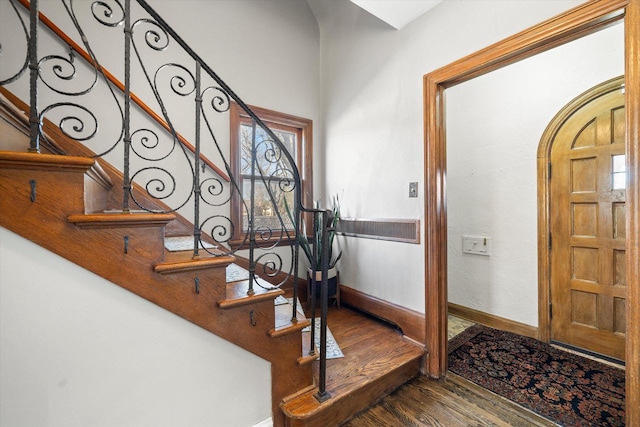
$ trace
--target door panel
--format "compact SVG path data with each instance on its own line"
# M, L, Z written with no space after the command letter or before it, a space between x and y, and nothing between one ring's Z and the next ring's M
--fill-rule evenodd
M552 339L624 360L626 302L625 227L625 208L624 179L624 169L620 172L621 157L615 157L624 155L624 94L619 90L604 94L579 108L558 131L551 150L551 195L550 204L552 243L551 256L551 300L553 309L551 323Z

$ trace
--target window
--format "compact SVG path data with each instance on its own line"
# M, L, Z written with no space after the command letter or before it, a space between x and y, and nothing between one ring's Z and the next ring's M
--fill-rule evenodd
M237 192L233 193L231 207L231 219L236 226L232 240L232 246L237 246L243 243L249 220L246 206L250 206L251 190L251 175L259 176L261 171L268 179L266 183L259 179L255 183L255 225L260 230L277 230L281 228L279 214L288 229L292 227L285 208L285 197L289 207L293 207L293 193L287 190L287 184L292 177L285 159L280 155L266 132L258 126L254 126L253 119L240 107L234 102L230 109L231 168L242 196L242 200ZM302 201L304 206L311 206L312 196L312 121L298 117L250 106L249 108L268 126L284 145L294 159L302 180ZM251 155L254 138L254 131L257 157L256 165L252 165ZM278 232L272 239L281 238ZM275 206L271 199L275 199Z
M612 156L612 190L624 190L626 187L626 167L625 162L627 157L623 154L624 155L616 155Z

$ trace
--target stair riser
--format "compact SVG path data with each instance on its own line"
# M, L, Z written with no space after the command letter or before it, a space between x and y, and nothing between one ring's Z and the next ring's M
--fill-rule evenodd
M85 213L93 213L102 212L108 209L108 198L110 189L105 187L103 182L95 178L93 174L87 174L84 179L85 183L84 201Z
M13 218L22 221L30 221L30 212L36 208L45 210L50 215L56 218L65 218L69 213L84 212L84 173L73 173L37 170L25 170L0 168L0 189L2 193L0 200L0 211L4 216L12 214ZM32 191L32 180L35 184L34 193ZM36 200L31 202L33 193Z

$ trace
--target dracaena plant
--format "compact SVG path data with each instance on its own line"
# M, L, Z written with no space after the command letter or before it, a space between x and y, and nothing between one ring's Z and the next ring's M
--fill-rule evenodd
M301 231L298 236L298 242L304 253L309 263L311 269L315 271L321 271L322 263L321 257L322 253L322 239L321 215L314 215L312 233L308 237L306 232L307 228L303 218L302 223ZM333 217L332 221L329 225L328 237L329 261L329 269L334 267L342 255L342 250L334 254L334 241L336 234L335 228L340 217L340 208L339 199L336 195L333 199L332 208ZM285 206L290 217L294 223L292 215L285 198ZM314 207L317 211L321 209L319 201L314 201Z

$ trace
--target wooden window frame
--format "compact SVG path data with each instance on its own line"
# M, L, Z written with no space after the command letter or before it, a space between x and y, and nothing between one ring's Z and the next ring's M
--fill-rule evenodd
M247 106L268 126L274 125L291 128L295 128L298 132L295 160L302 180L302 206L312 206L313 182L313 124L312 120L255 106ZM238 185L239 189L242 190L243 182L241 171L241 155L239 150L240 126L244 123L251 123L252 119L247 112L236 103L231 103L230 110L230 146L231 172ZM243 249L248 243L245 239L245 232L242 226L242 211L241 194L234 190L231 199L231 219L234 224L240 224L235 227L230 243L231 247ZM289 245L293 243L293 239L285 238L280 241L280 245ZM274 241L279 240L280 235L272 237ZM310 226L309 220L305 222Z

